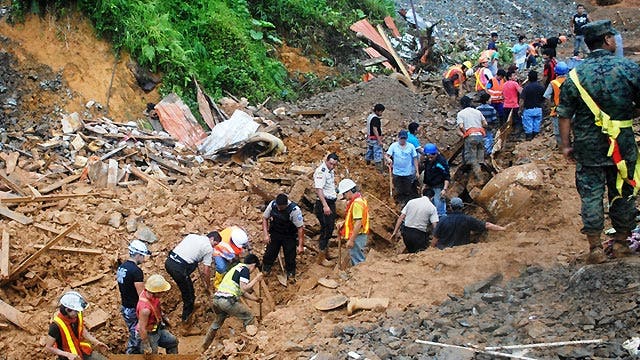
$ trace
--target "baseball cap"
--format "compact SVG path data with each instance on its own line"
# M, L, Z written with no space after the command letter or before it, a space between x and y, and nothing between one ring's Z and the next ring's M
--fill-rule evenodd
M453 197L450 201L450 206L453 208L463 208L464 206L464 204L461 198L457 197Z
M398 138L402 138L407 139L408 137L408 132L405 130L400 130L398 134Z

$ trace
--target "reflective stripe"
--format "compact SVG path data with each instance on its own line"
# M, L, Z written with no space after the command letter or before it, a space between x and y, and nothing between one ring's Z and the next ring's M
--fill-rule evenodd
M551 81L551 85L553 90L553 106L551 107L551 111L550 116L557 116L557 114L556 109L559 104L560 100L560 87L564 82L566 79L566 77L560 77Z
M218 288L218 292L230 294L236 297L240 297L242 294L242 290L239 284L233 280L233 276L236 271L240 271L240 270L248 265L242 264L244 263L239 263L232 268L226 273L221 282Z
M503 102L504 99L503 94L503 86L506 81L506 79L500 80L496 77L495 77L490 80L492 85L491 88L486 90L490 96L490 99L491 103L498 103Z
M459 88L462 82L464 82L466 79L464 72L462 70L461 65L454 65L445 72L444 77L444 78L449 79L454 75L457 74L458 78L457 79L453 81L453 84L454 88Z
M57 324L59 329L64 337L63 340L63 351L67 351L75 355L81 355L81 351L83 351L88 344L89 348L89 352L84 351L85 354L89 355L91 352L91 348L89 344L81 342L83 329L83 317L82 312L78 312L78 335L74 334L72 330L64 321L60 316L60 313L56 314L53 320ZM64 348L65 344L69 348L67 349Z
M622 196L622 186L625 181L633 187L633 195L637 195L640 184L634 179L640 179L640 161L636 161L635 168L633 172L633 179L629 178L628 169L626 163L621 154L617 140L616 140L622 128L631 128L633 124L633 120L612 120L608 114L603 111L595 102L580 83L576 69L570 71L569 75L579 92L583 101L594 115L596 125L601 127L603 133L609 135L609 148L607 156L611 157L618 170L616 185L619 194L611 200L611 203ZM636 144L636 155L640 152Z
M486 84L489 83L487 79L484 83L483 80L487 78L484 75L484 67L480 67L475 73L475 77L476 81L475 88L476 91L486 90Z
M350 236L353 231L353 225L354 221L353 216L353 205L357 202L361 204L363 208L363 216L361 220L362 222L360 233L367 234L369 231L369 225L368 204L366 200L359 195L359 196L351 201L348 205L345 221L343 228L344 233L343 237L348 240Z

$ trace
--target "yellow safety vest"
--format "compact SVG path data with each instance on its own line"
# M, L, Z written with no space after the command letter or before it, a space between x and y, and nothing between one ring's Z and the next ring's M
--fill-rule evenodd
M353 231L354 222L353 215L353 209L356 202L360 204L363 208L363 215L362 219L360 219L362 223L360 231L360 234L368 234L369 230L369 222L368 205L367 201L363 198L359 196L350 203L348 207L345 219L345 222L342 230L344 239L349 239Z
M240 271L243 268L247 267L247 264L239 263L229 270L225 275L216 292L223 292L232 295L236 297L240 297L243 293L243 292L239 284L233 280L233 276L236 271Z

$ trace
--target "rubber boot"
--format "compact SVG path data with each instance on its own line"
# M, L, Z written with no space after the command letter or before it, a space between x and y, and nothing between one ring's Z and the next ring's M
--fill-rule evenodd
M598 264L607 261L607 256L605 253L599 234L594 234L592 235L587 235L587 239L589 243L589 253L586 258L586 264Z
M213 329L210 327L207 332L205 336L204 340L201 346L202 353L203 352L205 352L209 347L213 341L217 332L217 330Z
M380 173L384 173L384 166L383 162L376 162L375 164L376 168Z

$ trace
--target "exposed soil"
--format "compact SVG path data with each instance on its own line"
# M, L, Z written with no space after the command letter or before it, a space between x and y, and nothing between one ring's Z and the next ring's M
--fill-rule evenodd
M321 353L317 358L343 359L350 350L372 359L464 359L459 353L447 357L438 349L412 343L416 338L460 345L468 343L489 345L603 338L607 345L532 352L527 355L542 358L624 358L619 343L636 334L638 267L635 257L585 269L577 279L569 280L583 264L578 259L588 248L580 230L580 205L574 182L574 170L553 147L553 135L547 122L541 136L530 142L512 141L496 158L500 167L533 162L543 173L544 185L536 188L526 209L490 220L507 227L507 231L490 233L478 239L478 243L440 251L432 249L416 254L403 254L403 242L389 238L399 208L389 199L388 177L363 163L363 120L376 102L385 104L383 128L388 146L398 130L415 121L421 124L420 140L436 142L442 151L452 147L458 139L452 127L457 109L450 106L441 90L430 88L416 94L393 79L380 76L374 80L310 98L298 104L282 104L288 111L322 109L327 115L277 118L288 152L276 158L265 158L244 166L206 162L181 178L166 191L153 185L133 185L102 192L101 196L62 200L49 205L36 203L19 206L13 210L32 216L36 222L49 223L61 228L75 220L80 223L79 233L91 243L66 238L61 245L103 249L103 255L77 255L52 250L40 257L23 277L0 290L0 298L30 316L34 331L31 335L0 318L0 359L50 359L39 345L61 294L73 283L103 273L103 278L79 288L91 304L87 314L100 308L110 315L106 325L94 331L97 337L111 346L113 353L123 353L127 333L119 313L119 296L114 279L117 263L126 257L126 245L133 237L124 224L128 218L149 226L160 239L150 247L155 255L142 265L146 275L164 272L165 255L186 233L203 232L239 224L249 231L256 253L262 254L261 215L267 195L290 191L299 182L311 184L310 175L296 175L289 170L294 164L314 168L328 152L337 151L341 158L337 178L352 177L361 187L372 208L373 231L366 263L341 271L315 264L318 225L307 201L301 201L309 235L307 252L299 257L298 282L283 288L273 275L266 280L278 306L273 310L264 305L264 318L255 337L246 337L238 320L228 320L205 358L252 359L307 359ZM9 143L26 151L36 147L29 134L47 138L57 127L62 113L80 112L85 119L105 115L104 110L83 106L91 99L106 107L106 98L116 58L107 42L95 39L89 24L75 15L58 21L29 17L24 24L13 27L0 20L3 37L0 43L0 98L2 127L10 133ZM117 62L107 116L122 123L140 117L147 101L158 101L158 94L141 92L126 65L126 53ZM33 246L51 239L52 234L2 217L0 225L11 237L10 263L14 266L34 252ZM385 312L361 311L349 316L344 308L329 312L315 310L313 303L337 293L352 297L386 297L391 303ZM619 5L590 11L595 18L613 17L620 10L629 29L623 35L630 54L637 45L638 1L626 1ZM212 319L201 285L196 281L197 307L194 329L202 334ZM44 175L20 168L28 160L21 155L14 176L23 184L37 185L56 175L51 169ZM163 300L164 310L177 325L181 309L179 290L174 287ZM181 336L180 353L197 354L202 335ZM96 189L90 184L77 182L64 187L62 193L84 193ZM503 279L475 292L468 292L472 285L500 272ZM334 291L315 284L320 277L335 279L340 285ZM469 205L467 211L481 218L490 217L481 208ZM118 226L108 225L105 219L121 213L123 220ZM294 64L306 64L295 49L288 49ZM310 63L299 69L315 71L322 67ZM487 301L486 294L504 294ZM336 244L332 243L331 253L337 255Z

